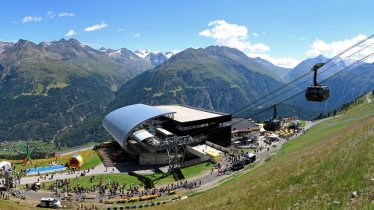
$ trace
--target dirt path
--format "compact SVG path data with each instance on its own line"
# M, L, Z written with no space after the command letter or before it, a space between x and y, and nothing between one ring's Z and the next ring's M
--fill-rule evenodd
M368 102L369 105L372 101L370 97L372 94L370 91L367 95L366 93L366 98Z

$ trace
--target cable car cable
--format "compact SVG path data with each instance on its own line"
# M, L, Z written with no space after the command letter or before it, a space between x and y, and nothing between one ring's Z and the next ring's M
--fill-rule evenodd
M373 45L374 45L374 42L357 51L351 54L345 58L336 63L335 63L327 68L326 68L319 74L322 74L326 72L326 71L343 62L348 58L356 54ZM292 89L296 88L309 81L310 80L307 80L303 81L297 85L292 87L289 89L287 89L276 96L272 98L266 100L257 105L256 107L259 107L268 102L288 92ZM248 104L246 107L239 110L231 114L233 115L238 114L238 112L244 111L244 110L248 108ZM332 60L334 59L330 59L330 61ZM250 106L253 104L249 104ZM310 71L307 72L310 73ZM252 108L255 109L255 107ZM338 56L333 56L336 57ZM374 35L373 36L374 38Z
M355 52L351 54L346 58L336 63L335 63L327 68L324 69L320 74L324 73L325 72L335 66L339 64L340 63L344 62L345 60L346 59L350 57L355 54L356 54L369 47L373 45L374 45L374 41L373 43ZM274 97L262 102L261 104L260 104L256 106L261 106L266 103L286 93L292 89L292 88L296 88L304 84L310 80L306 80L302 82L295 86L290 89L288 89L284 91L276 96L274 96Z
M254 104L271 95L280 90L288 86L293 83L306 76L311 72L309 71L299 76L290 82L282 86L277 89L270 92L264 96L256 100L251 102L245 106L244 106L233 113L231 114L233 115L245 109L250 105ZM325 64L329 63L330 62L344 54L354 48L362 44L371 39L374 37L374 33L366 38L360 41L349 47L343 51L326 61ZM359 52L368 47L369 46L367 46L362 49L341 60L344 60L353 55ZM324 72L328 69L326 69L322 72ZM329 70L332 66L328 68ZM371 46L372 44L368 45ZM277 98L279 96L278 94ZM333 65L334 66L337 64Z
M359 60L358 60L346 67L332 75L322 81L323 82L324 82L332 78L338 74L351 68L360 62L365 60L374 55L374 53L372 53L370 54ZM277 105L284 103L284 102L289 100L305 92L305 90L302 91L288 98L281 101L276 104ZM256 113L250 116L252 117L257 115L273 107L271 106L263 110Z

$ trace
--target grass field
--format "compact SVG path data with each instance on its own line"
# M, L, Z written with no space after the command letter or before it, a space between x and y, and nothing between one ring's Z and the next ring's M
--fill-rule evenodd
M363 103L352 108L342 116L327 120L309 129L308 133L283 145L275 157L245 174L234 178L211 190L193 195L189 199L159 207L159 209L374 209L374 205L371 200L374 199L374 182L370 180L374 175L374 104ZM358 198L350 198L353 191L358 191Z
M102 176L104 183L108 183L110 182L117 181L121 185L125 183L127 184L127 188L131 184L137 184L141 185L141 183L136 177L125 174L106 174L104 175L96 175L92 183L88 182L91 176L80 177L76 179L75 178L71 179L70 186L77 186L78 182L82 187L90 187L93 185L98 185ZM210 171L214 164L206 163L202 163L200 164L182 169L182 173L183 173L186 179L188 179L204 173L204 171ZM175 182L172 175L168 175L170 176L160 179L155 182L156 187L164 185ZM154 174L152 175L145 175L154 180L160 178L163 174ZM45 182L46 187L48 190L48 186L54 183L54 180L49 182ZM25 186L19 186L22 188Z
M306 121L304 120L300 120L301 126L303 129L306 125Z
M36 206L38 202L28 202L30 201L24 202L25 201L21 202L12 200L11 201L0 199L0 209L3 210L8 210L12 209L16 210L20 209L25 210L31 210L35 209L35 205Z

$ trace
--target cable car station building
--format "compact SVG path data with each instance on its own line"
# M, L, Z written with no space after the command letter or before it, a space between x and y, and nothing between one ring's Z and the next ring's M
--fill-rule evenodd
M208 141L226 147L231 145L231 127L225 124L232 119L230 114L220 113L182 105L173 105L151 106L140 104L136 104L117 109L108 114L102 121L103 126L127 153L134 156L139 159L139 165L150 165L167 164L171 162L178 162L183 161L186 151L184 146L195 146Z
M260 132L260 126L254 121L250 119L238 118L234 118L229 122L227 124L231 125L231 136L232 134L231 140L234 142L240 140L252 140L257 141L259 140Z

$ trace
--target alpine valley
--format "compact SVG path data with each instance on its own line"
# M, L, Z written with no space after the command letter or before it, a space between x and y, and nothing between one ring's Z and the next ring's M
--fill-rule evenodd
M190 48L176 54L168 52L164 53L153 53L146 50L131 51L125 48L113 50L104 48L94 49L74 39L37 43L20 39L17 43L0 42L0 141L35 140L49 141L61 145L73 146L91 141L102 141L106 135L101 126L102 117L114 109L130 104L141 103L152 105L161 104L183 104L218 111L232 113L280 87L309 70L315 63L326 61L326 57L320 56L303 61L293 69L282 68L260 58L250 58L239 50L220 46L212 46L196 49ZM301 116L308 119L315 118L320 112L333 111L363 93L374 89L374 64L360 63L360 64L325 82L331 87L331 100L318 106L302 100L303 94L282 106L281 112ZM330 63L336 64L330 74L351 65L338 59ZM288 94L294 94L311 84L311 79L301 86L291 90ZM264 106L275 102L269 101Z

